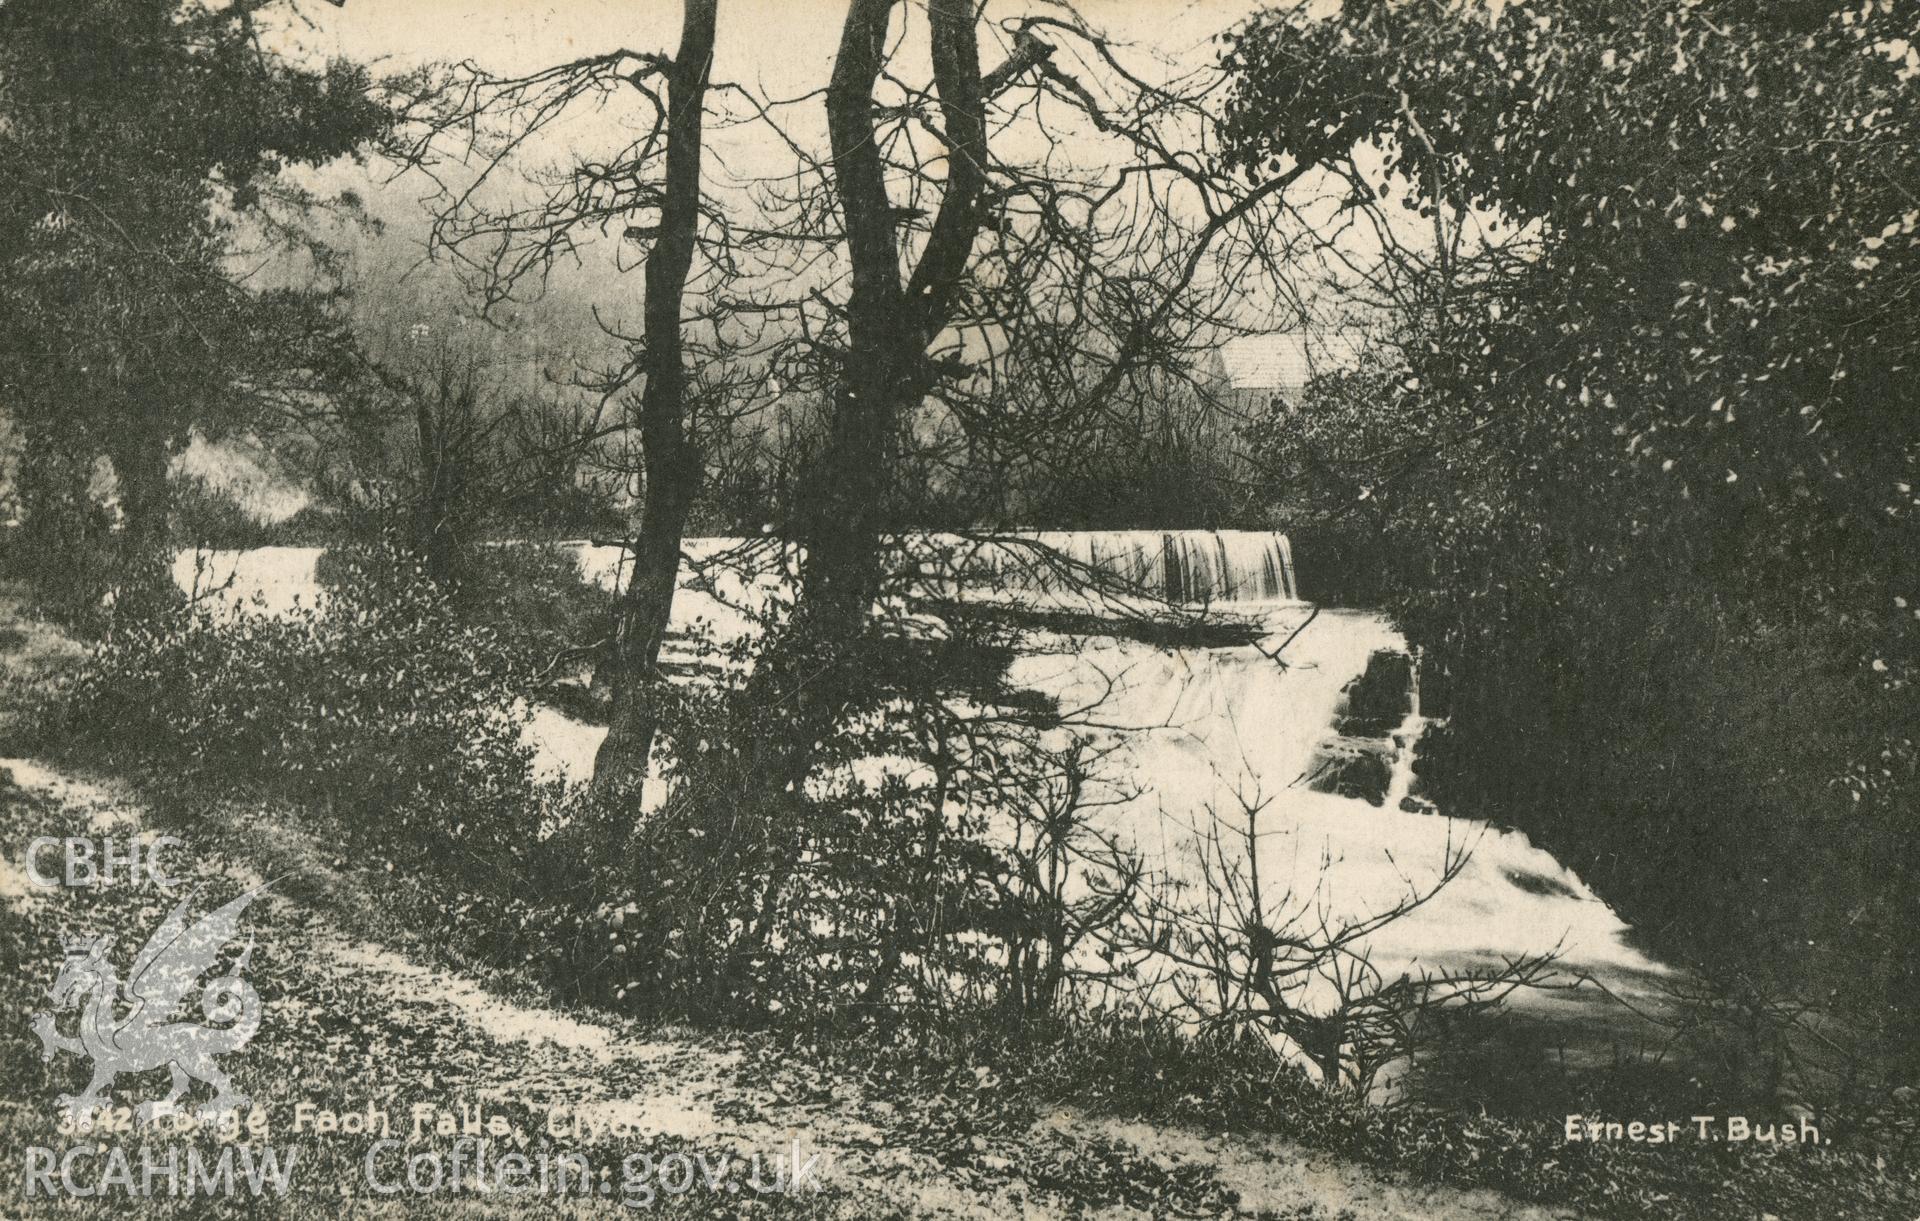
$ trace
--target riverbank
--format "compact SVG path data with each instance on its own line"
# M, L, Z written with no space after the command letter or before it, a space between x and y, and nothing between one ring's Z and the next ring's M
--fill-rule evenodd
M364 852L329 808L166 775L107 775L77 762L12 761L5 797L8 860L34 835L126 838L139 830L177 835L184 846L167 867L202 884L208 904L275 878L253 920L255 978L268 1016L254 1042L228 1060L237 1087L289 1118L303 1100L340 1114L373 1100L398 1118L418 1104L494 1108L529 1137L557 1111L634 1119L628 1136L573 1141L583 1156L617 1166L634 1153L749 1156L773 1137L813 1141L851 1171L819 1197L753 1199L754 1209L780 1216L1224 1215L1398 1217L1729 1216L1723 1205L1786 1217L1911 1216L1917 1195L1911 1174L1848 1150L1568 1144L1555 1121L1518 1124L1436 1111L1381 1111L1332 1095L1254 1048L1207 1042L1124 1016L1083 1014L1022 1029L977 1019L867 1027L705 1031L632 1020L598 1007L557 1004L537 972L477 957L407 864ZM171 903L147 887L41 892L20 878L6 887L7 990L0 1068L9 1089L9 1148L54 1148L52 1100L79 1087L83 1066L69 1055L43 1065L28 1022L62 956L62 936L118 931L114 961L125 964ZM318 1183L365 1183L372 1140L337 1138L310 1154ZM668 1201L669 1215L740 1216L739 1197L684 1192ZM354 1206L398 1214L416 1200L360 1193ZM444 1216L494 1215L497 1201L447 1200ZM132 1102L165 1090L163 1077L127 1078ZM340 1195L286 1207L333 1215ZM170 1202L180 1216L202 1216L198 1202Z
M233 826L239 807L219 809L187 826L160 821L123 785L80 779L19 759L6 760L0 833L10 845L39 835L125 838L167 829L188 842L167 868L192 879L210 903L261 884L265 870L280 878L254 912L251 972L268 1015L257 1037L228 1061L235 1085L267 1119L246 1148L277 1150L290 1173L284 1198L269 1179L261 1197L274 1216L413 1216L424 1202L440 1217L491 1217L513 1209L451 1186L420 1192L405 1179L409 1158L451 1166L458 1140L433 1130L445 1116L506 1124L497 1159L514 1149L573 1153L613 1170L614 1198L542 1200L543 1215L598 1216L629 1200L675 1216L875 1217L1150 1216L1560 1217L1566 1212L1516 1204L1490 1192L1406 1182L1275 1137L1154 1124L1054 1105L1024 1121L989 1069L963 1094L927 1090L889 1055L862 1073L848 1072L852 1049L809 1049L778 1038L640 1026L602 1013L555 1010L510 977L467 974L438 965L415 931L401 950L366 935L381 924L379 899L307 835L256 817ZM121 1216L135 1200L162 1216L254 1215L256 1204L243 1180L236 1199L154 1198L102 1180L104 1159L75 1161L73 1171L24 1177L36 1149L65 1155L78 1142L58 1129L53 1101L77 1087L82 1066L66 1055L44 1064L23 1020L0 1032L0 1069L11 1105L0 1128L26 1215ZM1 1010L17 1016L44 1005L43 983L60 962L59 936L77 931L118 930L124 956L164 914L168 901L149 889L49 890L9 884L5 889L5 942L20 969L7 971ZM799 1193L753 1191L740 1176L756 1154L810 1169ZM716 1191L701 1177L681 1190L677 1157L735 1168ZM379 1134L324 1130L336 1117L380 1115L400 1147L382 1145ZM129 1102L162 1088L150 1072L119 1082ZM159 1146L131 1133L108 1143L129 1150ZM184 1144L217 1157L219 1142Z

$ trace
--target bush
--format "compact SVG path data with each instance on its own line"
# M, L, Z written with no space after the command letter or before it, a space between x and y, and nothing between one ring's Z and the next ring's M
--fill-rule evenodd
M462 558L462 577L444 592L447 613L462 625L488 632L515 668L528 671L545 665L559 650L590 645L611 633L612 598L606 591L583 576L577 552L566 544L515 542L479 544ZM361 588L424 580L406 549L395 543L358 542L327 549L316 564L316 579L322 590L337 596Z
M262 520L237 502L231 495L196 475L174 476L170 479L169 538L173 546L223 550L244 550L269 546L315 545L344 532L339 512L310 502L285 518L274 521Z
M321 806L353 825L461 863L490 871L519 856L537 831L538 810L529 749L521 741L515 672L495 632L459 622L447 601L391 555L377 556L396 576L343 585L315 606L277 617L174 608L145 620L117 622L96 652L53 684L38 723L48 747L228 789L244 787Z
M212 486L201 476L175 476L169 480L169 538L178 545L215 549L249 549L270 544L272 528L242 506L228 493Z
M932 642L878 632L854 651L856 662L783 652L746 679L651 686L675 787L660 806L640 819L624 795L570 793L535 866L554 873L493 917L477 895L458 899L448 914L480 934L493 961L532 965L575 999L690 1020L830 1026L974 1004L1042 1012L1061 1002L1079 973L1063 960L1085 921L1064 892L1085 817L1071 773L1078 756L1047 751L1038 740L1032 714L1003 690L1006 650L965 633ZM815 736L797 727L791 695L800 682L831 711L832 728ZM950 702L962 677L978 702L965 717ZM1030 833L1007 840L1009 818Z
M235 795L289 805L315 838L341 837L374 874L391 865L402 884L385 889L384 901L411 926L444 930L446 948L497 965L524 968L562 996L610 1004L624 999L617 935L636 879L618 851L629 841L631 806L534 777L532 752L522 739L529 668L556 635L580 628L600 591L581 582L574 557L554 547L485 546L471 585L448 593L435 587L403 548L361 542L325 552L317 604L272 617L177 608L144 620L122 619L97 649L37 693L26 749L127 770L166 808L187 812Z
M452 592L455 613L465 622L491 630L520 659L533 666L544 666L561 649L586 647L611 635L613 598L605 589L583 577L578 552L566 545L504 542L476 547L468 560L465 579Z
M643 1003L706 1018L830 1020L850 1012L929 1002L955 979L978 969L979 948L965 939L979 928L980 880L996 867L984 842L985 814L951 736L955 727L914 683L925 679L927 663L899 641L870 640L860 656L873 685L856 696L846 687L833 732L808 746L794 720L787 681L765 679L773 664L762 658L753 682L662 690L661 728L673 746L675 790L663 806L634 829L624 854L622 929L611 939L627 976L625 992ZM847 680L846 666L809 654L812 666L794 666L819 688ZM863 762L889 759L886 776Z

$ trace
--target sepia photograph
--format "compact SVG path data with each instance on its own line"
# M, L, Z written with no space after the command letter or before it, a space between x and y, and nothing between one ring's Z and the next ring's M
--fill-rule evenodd
M1920 0L0 0L0 1218L1245 1219L1249 1221L1916 1221L1920 1204Z

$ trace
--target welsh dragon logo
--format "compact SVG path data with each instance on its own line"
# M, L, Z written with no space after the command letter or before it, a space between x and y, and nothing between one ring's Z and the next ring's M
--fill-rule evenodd
M141 1123L174 1109L196 1079L212 1087L216 1096L198 1110L202 1118L216 1117L248 1103L218 1066L216 1057L242 1049L260 1028L261 1003L257 993L241 976L251 960L252 938L226 971L199 989L199 1009L208 1024L171 1020L205 974L217 966L223 948L234 938L242 913L264 889L265 885L242 894L217 910L190 922L191 894L174 907L136 955L124 986L109 956L115 936L68 939L64 963L49 993L55 1013L76 1006L81 1010L77 1038L56 1030L54 1013L35 1013L32 1028L43 1043L43 1060L65 1051L92 1059L92 1080L81 1095L60 1095L60 1105L79 1119L106 1105L105 1093L118 1075L169 1066L172 1088L165 1099L141 1103L136 1114Z

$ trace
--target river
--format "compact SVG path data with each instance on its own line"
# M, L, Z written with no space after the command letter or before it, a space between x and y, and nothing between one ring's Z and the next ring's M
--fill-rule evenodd
M1407 643L1384 616L1363 610L1318 607L1298 597L1287 540L1264 532L1129 532L1044 533L972 548L960 571L944 570L930 581L951 594L977 583L987 596L1076 613L1075 629L1025 632L1010 677L1067 707L1096 709L1081 726L1110 750L1099 771L1102 830L1118 835L1167 877L1197 881L1196 851L1215 831L1241 845L1248 804L1261 808L1254 838L1263 909L1343 923L1361 919L1428 892L1451 862L1457 875L1408 915L1369 933L1364 946L1383 976L1453 971L1531 955L1553 955L1560 983L1588 978L1606 986L1519 992L1511 1006L1557 1029L1563 1054L1597 1064L1624 1044L1651 1043L1658 1032L1605 994L1657 1011L1678 974L1636 947L1628 926L1575 875L1517 831L1443 813L1411 799L1413 750L1425 725L1415 692L1402 721L1377 743L1388 773L1384 793L1350 796L1318 791L1308 782L1324 759L1348 689L1378 652L1404 652ZM755 619L784 588L786 566L770 545L690 539L675 616L675 631L721 639L755 631ZM178 558L175 576L183 588L207 590L224 606L275 615L317 599L317 548L266 548ZM1079 578L1104 574L1252 627L1258 639L1172 647L1084 626L1088 618L1138 609L1123 593L1089 598ZM526 728L544 774L584 782L603 731L539 705ZM610 588L620 577L620 550L577 544L584 575ZM756 553L744 564L716 563L745 549Z

